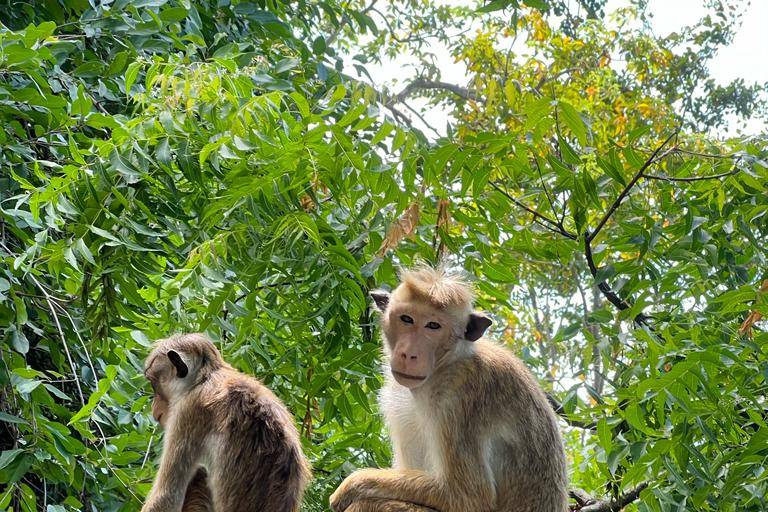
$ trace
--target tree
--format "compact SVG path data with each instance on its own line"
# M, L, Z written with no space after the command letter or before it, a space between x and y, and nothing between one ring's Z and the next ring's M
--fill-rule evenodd
M606 510L631 501L641 510L763 510L766 487L766 334L758 316L765 313L767 147L763 138L718 140L702 132L728 111L759 116L766 106L756 87L736 83L722 96L706 86L706 58L736 29L729 6L716 9L723 14L666 41L631 28L647 19L642 5L619 12L616 29L604 17L602 2L550 2L492 2L478 9L425 3L243 2L124 1L104 4L41 2L1 8L0 57L2 148L0 155L0 429L0 508L15 510L137 510L154 477L159 434L147 414L148 389L139 369L150 340L178 330L205 330L219 340L226 359L269 384L294 412L317 476L304 508L325 511L329 492L356 466L387 465L391 457L376 409L378 342L366 295L373 286L395 282L395 265L443 258L477 276L481 305L498 317L498 336L537 370L561 413L573 469L574 502L584 510ZM430 64L392 93L367 84L364 65L385 55L411 51L429 64L429 43L442 40L472 73L469 83L450 83ZM417 93L453 110L456 128L447 136L432 140L411 126L405 105ZM521 62L499 41L525 40L533 55ZM353 79L341 65L345 53L356 54ZM691 39L701 46L678 53L679 42ZM473 22L481 31L456 36ZM613 66L618 53L627 67Z

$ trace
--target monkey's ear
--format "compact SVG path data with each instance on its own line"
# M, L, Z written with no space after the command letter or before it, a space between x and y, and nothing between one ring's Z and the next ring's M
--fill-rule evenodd
M482 337L488 327L492 324L492 320L482 313L477 312L471 312L469 318L464 338L470 341L475 341Z
M177 377L182 378L186 377L188 374L188 367L178 352L174 350L169 350L167 354L169 359L176 369Z
M370 292L370 296L371 296L375 304L377 309L381 312L385 311L389 303L390 299L390 293L384 290L378 289Z

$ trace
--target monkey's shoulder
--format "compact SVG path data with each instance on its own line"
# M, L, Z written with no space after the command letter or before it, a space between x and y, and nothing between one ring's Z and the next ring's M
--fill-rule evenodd
M497 378L512 377L517 379L521 378L527 380L533 379L533 375L523 362L509 349L497 342L486 339L481 339L476 342L475 355L475 363L481 371L484 371Z
M545 400L544 396L537 381L526 365L507 348L500 344L486 339L476 341L473 354L456 365L457 378L453 379L457 386L461 386L467 399L474 403L495 406L495 402L502 402L506 400L512 395L518 397L522 396L538 401Z
M231 371L219 376L215 385L218 391L212 398L212 410L219 411L219 415L215 418L218 429L245 431L251 430L264 431L273 431L276 435L289 426L293 427L292 418L282 401L268 388L257 379L235 371Z

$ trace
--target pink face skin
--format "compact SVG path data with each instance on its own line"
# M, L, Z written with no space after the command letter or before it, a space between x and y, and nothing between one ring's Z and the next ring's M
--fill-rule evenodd
M457 342L453 333L453 319L445 312L421 303L414 303L393 301L392 307L387 307L383 314L382 325L390 353L390 364L392 375L399 384L412 389L420 386L431 376L440 360L453 349Z

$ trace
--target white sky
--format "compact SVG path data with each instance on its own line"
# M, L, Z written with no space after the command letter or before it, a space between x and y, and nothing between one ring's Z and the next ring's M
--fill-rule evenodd
M713 79L719 84L724 85L738 78L742 78L748 83L768 83L768 0L751 0L746 7L740 26L731 44L722 48L710 62L709 68ZM707 13L702 0L650 0L647 11L653 14L653 26L657 36L665 36L685 26L693 24ZM747 122L743 129L744 134L755 134L768 132L768 124L764 121L754 119ZM609 11L626 3L621 0L609 0L607 6ZM737 127L733 120L728 135L737 135Z
M751 0L746 9L741 24L732 43L722 49L710 63L711 74L717 83L726 84L735 79L742 78L748 83L768 83L768 0ZM708 13L701 0L649 0L648 12L652 14L652 26L657 36L665 36L695 22ZM366 66L378 88L386 87L392 92L398 92L416 72L408 65L414 61L406 57L399 58L378 66L371 64ZM443 80L461 85L467 84L468 78L463 63L456 64L445 49L438 49L436 53ZM768 123L754 118L745 124L732 121L725 135L768 133ZM449 117L446 112L435 108L431 108L423 114L429 124L444 135ZM608 0L605 13L610 13L617 8L628 4L628 0ZM428 136L436 136L413 115L402 107L403 112L413 119L414 125L425 131ZM425 101L411 99L408 103L419 111L425 105ZM357 75L351 66L347 66L347 72ZM448 3L458 3L454 0Z

